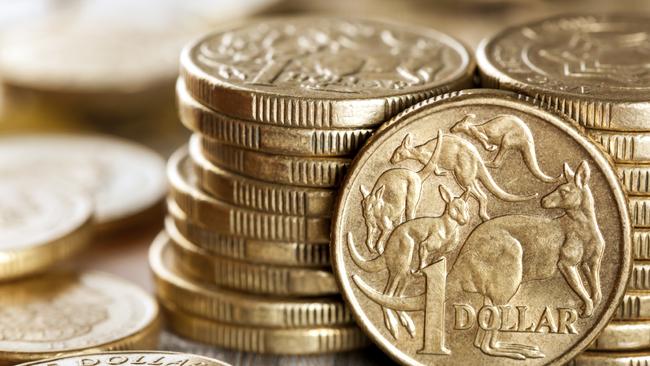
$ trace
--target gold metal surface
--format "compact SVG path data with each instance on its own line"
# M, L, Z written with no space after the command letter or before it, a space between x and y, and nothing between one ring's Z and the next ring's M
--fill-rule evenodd
M650 355L646 352L631 353L615 352L607 353L609 352L584 352L566 365L569 366L625 366L644 365L650 362Z
M598 336L594 342L589 348L589 350L610 351L628 351L645 350L650 348L650 321L613 321L608 324Z
M614 316L614 319L619 320L650 320L650 291L628 290L625 295Z
M629 204L629 211L632 225L636 228L650 228L650 197L634 196L628 196Z
M69 366L90 365L94 366L125 365L131 366L140 365L176 365L199 366L230 366L227 363L214 359L192 354L160 351L114 351L110 352L95 353L73 356L67 356L54 358L22 364L19 366Z

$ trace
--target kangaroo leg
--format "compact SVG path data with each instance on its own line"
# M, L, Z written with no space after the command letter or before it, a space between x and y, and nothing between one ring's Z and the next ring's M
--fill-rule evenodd
M394 338L397 339L398 335L398 322L397 317L394 310L385 307L383 308L384 318L384 322L386 327ZM396 276L391 275L384 291L384 294L391 294L394 290L397 285L397 280Z
M479 215L482 221L486 221L490 219L489 215L487 212L487 195L478 184L476 180L465 190L469 190L471 195L474 196L478 203L479 209Z
M398 311L398 316L401 323L404 326L411 337L414 338L416 334L416 327L411 317L407 312L403 311ZM402 296L406 288L406 281L402 281L398 287L397 296Z
M494 158L491 162L486 162L486 164L485 165L491 168L500 168L503 163L505 157L510 148L509 144L507 143L505 138L503 138L499 146L498 152L497 153Z
M590 287L592 299L595 307L601 302L602 298L602 293L600 277L600 268L602 260L602 249L597 254L593 255L587 260L582 265L584 274Z
M578 267L583 255L582 245L579 243L578 239L573 239L569 238L562 247L558 264L560 271L573 291L578 295L583 302L583 307L581 317L585 318L591 316L593 312L593 302L584 286Z

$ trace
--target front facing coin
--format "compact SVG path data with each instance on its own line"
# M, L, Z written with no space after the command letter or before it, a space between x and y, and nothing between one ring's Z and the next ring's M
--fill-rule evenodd
M626 286L631 264L630 226L624 196L615 174L605 156L566 121L527 102L509 92L484 90L464 92L421 103L398 116L369 141L354 163L343 187L334 218L332 258L342 291L358 321L374 341L390 355L405 365L519 365L523 359L530 365L564 364L591 342L613 314Z

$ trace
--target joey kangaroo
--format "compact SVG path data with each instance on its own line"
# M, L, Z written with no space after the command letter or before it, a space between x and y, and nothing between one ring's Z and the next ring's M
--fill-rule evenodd
M522 196L512 194L505 191L497 185L487 169L478 151L474 145L459 136L451 134L439 134L438 138L432 139L421 145L413 147L409 133L403 140L401 144L394 152L390 160L391 163L395 164L408 159L414 159L423 164L435 165L434 170L440 169L451 172L456 181L464 191L469 192L479 203L479 215L483 221L490 219L487 210L487 196L479 184L479 182L493 194L500 199L512 202L529 200L535 198L537 194Z
M497 152L492 162L485 163L487 167L498 168L503 164L506 154L511 150L519 151L526 165L532 174L538 179L544 182L556 182L560 177L550 177L542 171L538 163L532 133L521 118L511 115L499 115L482 123L477 123L473 121L477 116L473 114L468 114L451 128L451 132L458 133L463 133L478 140L487 151L497 151Z
M348 233L348 245L353 261L362 269L369 272L377 272L383 270L388 270L388 280L383 293L388 296L400 296L405 291L409 276L441 258L447 253L456 249L459 243L459 229L469 221L470 217L467 203L468 193L464 193L463 197L455 197L444 186L440 184L439 191L445 205L444 213L438 217L424 217L408 220L396 227L389 236L383 254L367 261L357 250L352 235ZM396 339L398 335L398 320L407 330L412 337L415 335L415 326L410 316L405 312L399 311L397 316L394 310L383 307L385 323L387 328ZM415 270L410 269L416 253L419 257L419 263Z
M510 215L500 217L484 222L475 228L465 242L448 277L448 288L483 295L485 304L499 308L507 304L517 292L521 284L529 281L550 278L559 270L571 288L581 300L583 304L580 316L584 318L592 315L595 306L599 304L602 298L600 279L600 268L605 246L605 242L597 222L593 197L589 186L590 166L583 160L574 173L568 165L564 165L564 182L541 200L542 208L560 208L565 212L556 218L547 218L542 216ZM486 354L517 359L544 357L537 347L502 342L497 340L498 330L486 331L479 327L474 344ZM588 283L589 291L585 286L583 279Z

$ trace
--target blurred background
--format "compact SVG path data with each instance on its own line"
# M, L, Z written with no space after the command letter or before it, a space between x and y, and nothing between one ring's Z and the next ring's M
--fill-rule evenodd
M320 15L342 15L384 19L435 28L459 38L474 50L479 41L506 26L562 13L597 12L650 12L650 0L593 1L581 0L343 0L306 1L302 0L87 0L0 0L0 135L40 132L95 132L115 135L145 144L166 157L189 136L177 120L174 99L174 81L178 73L178 54L183 45L197 36L244 17L308 13ZM85 254L84 267L109 271L130 279L151 290L146 254L148 246L162 226L162 218L150 224L99 239L97 250Z

